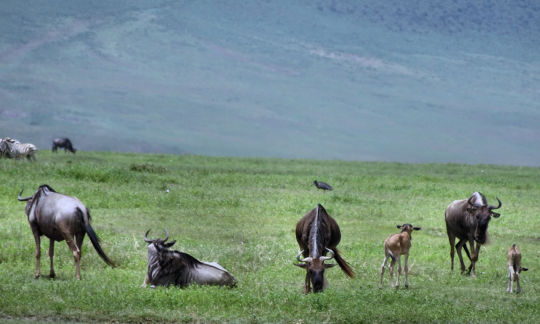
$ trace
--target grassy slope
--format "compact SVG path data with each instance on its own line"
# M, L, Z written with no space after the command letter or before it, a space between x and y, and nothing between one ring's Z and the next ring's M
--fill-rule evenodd
M424 161L538 165L540 158L538 143L540 119L537 58L540 9L536 3L521 2L520 6L489 1L458 1L448 2L352 1L255 1L245 2L217 1L131 1L108 3L87 1L53 2L28 6L12 0L0 8L0 68L0 136L11 136L47 148L54 137L69 136L84 150L186 153L207 155L250 156L417 162Z
M0 297L0 317L17 319L138 322L145 321L182 322L387 322L396 320L418 322L539 322L540 245L537 198L540 194L540 171L536 168L508 167L484 165L371 163L332 161L218 158L183 155L151 155L87 152L79 152L76 156L39 151L37 163L0 159ZM47 183L58 191L79 197L92 211L94 228L101 237L104 251L121 266L109 269L92 249L87 239L83 246L82 281L75 282L73 260L64 242L57 244L55 261L57 280L48 280L47 239L42 244L42 279L34 280L34 243L24 212L24 204L14 199L22 187L28 195L41 183ZM349 280L337 267L327 271L330 288L320 295L301 294L304 272L293 265L297 248L293 232L296 221L318 203L322 203L341 226L342 234L341 251L356 271L357 279ZM150 227L154 236L162 235L161 230L167 229L177 248L203 260L216 261L231 271L239 281L238 288L194 287L186 289L140 289L146 270L146 248L141 236ZM503 202L502 217L492 221L489 230L492 242L481 250L477 280L449 271L449 252L443 217L445 206L454 199L463 198L477 190L483 191L491 202L498 196ZM377 289L384 239L405 221L423 228L414 234L410 262L410 290ZM522 276L523 294L506 294L505 250L513 243L520 244L529 271ZM336 190L326 193L317 191L311 183L314 178L329 181Z

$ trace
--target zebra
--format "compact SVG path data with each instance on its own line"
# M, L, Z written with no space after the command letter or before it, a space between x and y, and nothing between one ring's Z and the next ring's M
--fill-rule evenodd
M28 160L36 160L35 153L37 149L35 145L30 143L21 143L17 140L8 137L4 137L0 142L0 154L7 157L12 158L18 159L25 156Z

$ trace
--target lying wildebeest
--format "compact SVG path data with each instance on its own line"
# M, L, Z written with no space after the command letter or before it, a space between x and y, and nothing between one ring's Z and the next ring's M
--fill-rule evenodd
M18 196L18 201L27 201L25 210L35 239L36 247L36 267L35 278L40 277L40 238L43 234L50 239L49 251L50 263L50 277L54 279L55 275L53 265L54 245L54 241L65 241L72 252L75 260L76 272L76 278L80 280L80 264L82 243L85 235L87 233L95 249L101 258L109 265L114 266L114 263L106 256L101 247L97 236L90 224L90 214L88 210L77 198L58 193L49 186L45 184L40 186L32 196L25 198L21 198L22 189Z
M488 235L487 232L489 222L492 216L497 218L501 215L492 211L502 206L502 202L497 198L499 204L497 207L488 205L485 197L482 193L474 192L469 199L458 200L454 201L446 208L445 215L446 227L450 245L451 265L452 271L454 267L454 247L456 236L460 241L455 245L461 265L461 271L465 272L465 265L462 257L461 248L463 247L471 263L468 269L468 274L472 273L473 277L476 277L475 265L477 261L481 245L485 243ZM471 250L469 254L466 244L468 240Z
M53 140L52 148L52 152L56 152L58 148L64 148L64 152L69 151L74 154L75 154L77 150L73 147L72 143L69 138L57 138Z
M18 159L25 156L28 160L36 160L35 153L37 150L36 146L30 143L22 143L17 140L8 137L4 137L0 143L0 149L1 155L9 158L13 158Z
M327 183L320 181L314 180L314 184L318 189L327 190L333 190L332 186L331 186Z
M145 233L144 241L148 243L148 267L146 276L142 286L144 287L149 284L153 287L174 285L182 288L190 284L213 285L227 286L232 287L236 285L236 279L226 270L218 264L214 262L203 262L196 259L189 254L169 249L176 241L166 243L169 234L165 231L166 238L162 239L149 239L147 236L150 230Z
M334 258L340 267L346 275L353 278L355 274L346 261L341 257L337 248L341 238L340 230L336 221L329 215L321 204L312 210L299 220L296 226L296 238L301 251L297 254L297 260L302 263L295 265L306 269L304 293L309 293L311 289L309 283L313 284L313 292L321 292L326 287L327 283L324 277L325 269L335 266L335 264L324 264L324 261ZM325 256L328 251L331 256ZM299 257L303 254L303 258Z
M409 252L411 245L411 234L413 230L420 230L420 227L414 227L410 224L404 224L402 225L397 225L397 229L401 229L401 233L392 234L384 241L384 249L385 255L383 263L381 267L380 288L382 288L383 282L383 277L388 258L391 258L391 264L389 265L390 285L391 287L393 284L393 272L397 258L398 266L398 272L395 287L399 288L399 277L402 271L401 262L401 255L405 255L404 263L405 279L405 287L408 288L408 264Z
M517 285L516 293L521 293L520 280L520 273L529 269L521 267L521 262L522 256L519 247L514 243L509 249L507 253L508 266L509 272L509 279L507 287L507 292L512 293L513 289L513 282L516 281Z

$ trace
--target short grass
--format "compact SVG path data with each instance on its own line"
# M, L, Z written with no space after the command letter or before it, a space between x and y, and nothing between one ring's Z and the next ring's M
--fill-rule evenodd
M54 321L77 322L281 322L285 323L432 322L478 323L509 322L535 323L540 321L540 220L540 168L482 165L373 163L330 161L225 158L182 155L156 155L80 152L75 155L39 151L37 163L0 159L0 319L12 322ZM24 204L15 198L22 187L28 196L43 182L60 192L76 196L91 209L94 228L101 238L104 251L120 265L114 269L104 265L86 238L83 249L82 280L76 281L72 257L64 241L56 245L56 280L48 279L47 239L42 241L42 278L33 280L35 263L33 238L24 213ZM340 248L345 259L350 262L358 277L349 280L337 267L327 271L330 288L320 294L302 295L303 270L293 266L297 249L294 233L295 222L320 202L338 222L342 232ZM140 288L146 269L146 246L142 238L146 229L152 229L151 236L162 236L164 228L177 243L175 247L203 260L216 261L232 272L240 284L234 289L193 286L183 290L175 288ZM449 250L444 223L444 209L453 200L466 197L475 191L482 191L492 203L497 195L502 201L501 217L492 221L489 229L491 243L481 249L477 279L450 272ZM377 288L383 254L382 241L405 221L423 229L413 235L410 263L410 289L390 289L386 276L384 289ZM522 275L523 294L506 294L506 250L513 242L520 245L528 271ZM336 188L331 192L318 191L311 183L314 179L326 181Z

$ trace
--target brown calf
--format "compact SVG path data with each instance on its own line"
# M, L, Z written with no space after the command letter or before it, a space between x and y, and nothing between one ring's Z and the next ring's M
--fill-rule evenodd
M513 287L513 282L516 281L517 285L516 293L521 293L520 282L519 278L521 271L526 271L529 269L521 267L521 260L522 256L519 247L514 243L509 249L507 254L509 274L509 279L507 287L507 292L512 293Z
M411 245L411 234L413 230L420 230L420 227L414 227L410 224L405 224L401 225L397 225L397 228L402 229L401 233L392 234L385 240L384 245L385 257L381 267L380 288L382 288L383 277L388 258L392 259L389 266L390 280L390 286L393 286L393 272L397 258L398 266L398 272L395 287L399 288L399 277L402 271L401 262L401 255L405 255L404 265L405 275L405 287L408 288L408 262L409 252Z

